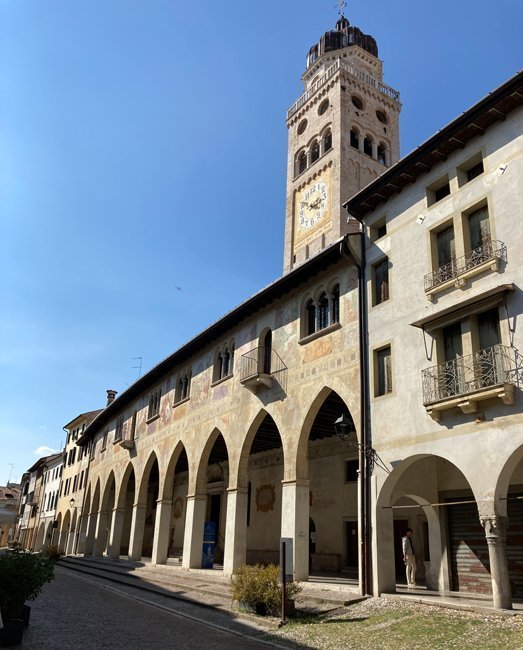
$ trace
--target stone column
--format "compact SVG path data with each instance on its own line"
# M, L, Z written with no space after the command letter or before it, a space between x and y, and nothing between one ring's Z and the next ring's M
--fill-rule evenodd
M235 569L246 563L246 544L247 506L248 492L247 488L239 488L235 489L228 489L225 541L224 558L224 575L232 575Z
M157 501L157 506L154 531L152 555L151 564L165 564L168 556L169 541L169 536L172 513L172 499L162 499Z
M112 559L119 559L120 553L122 535L124 522L125 512L125 508L114 508L109 536L108 551L108 556Z
M128 556L129 560L140 560L142 555L143 542L146 510L146 504L133 504L132 517L130 535L129 550L129 554Z
M506 531L507 517L496 515L490 516L480 516L480 520L485 532L488 547L494 607L498 609L512 609L512 601L506 552Z
M94 544L93 555L98 556L102 555L106 546L107 534L106 527L107 529L107 522L108 516L106 511L99 511L97 516L95 536Z
M85 542L84 555L93 555L95 534L97 519L97 514L91 512L88 516L86 536Z
M281 537L293 538L294 556L294 577L296 581L308 580L309 570L309 480L301 480L282 481L282 506Z
M375 160L379 159L378 158L378 145L376 142L372 142L371 146L372 148L372 158Z
M364 153L364 141L365 137L363 134L359 134L358 139L358 150L362 153Z
M388 167L392 166L391 165L391 154L389 149L387 147L385 150L385 165Z
M207 494L198 494L196 495L187 496L186 517L184 537L182 568L201 568L203 545L203 534L207 501Z

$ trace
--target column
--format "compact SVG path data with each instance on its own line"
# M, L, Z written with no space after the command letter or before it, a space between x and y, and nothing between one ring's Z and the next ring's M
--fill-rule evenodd
M496 515L490 516L481 516L480 520L485 532L488 547L494 607L498 609L512 609L512 601L506 553L506 533L507 517Z
M105 550L107 535L107 511L99 511L97 517L95 537L94 544L93 555L97 556L101 556Z
M134 504L133 506L129 547L129 554L128 556L129 560L140 560L142 555L143 542L146 510L146 505Z
M157 505L154 531L152 555L152 564L165 564L168 556L169 540L169 536L172 512L172 499L162 499L157 501Z
M119 559L120 554L121 542L125 513L125 508L114 508L109 536L108 555L111 559Z
M365 137L364 134L359 134L358 139L358 150L362 153L364 153L364 141Z
M227 511L224 556L224 575L232 575L234 570L246 563L246 536L248 491L247 488L227 489Z
M282 481L282 510L281 537L293 538L294 562L294 577L296 581L308 580L309 570L309 480L301 480Z
M378 158L378 143L374 142L373 141L371 145L372 149L372 158L375 160L379 159Z
M203 540L203 532L206 512L207 498L207 494L193 495L187 497L186 516L183 551L182 568L200 568L202 560Z
M96 526L97 518L97 514L91 512L88 516L87 528L85 544L84 555L92 555L94 548L94 542Z
M391 156L390 151L387 147L385 150L385 165L388 167L392 166L391 165Z

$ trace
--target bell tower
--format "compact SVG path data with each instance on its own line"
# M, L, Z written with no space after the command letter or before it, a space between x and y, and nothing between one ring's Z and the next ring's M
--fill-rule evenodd
M383 83L382 62L378 57L378 48L375 39L351 24L341 12L334 30L326 32L308 52L305 71L302 77L304 92L287 112L288 152L284 272L288 272L348 232L345 213L342 204L399 159L399 115L401 108L399 92Z

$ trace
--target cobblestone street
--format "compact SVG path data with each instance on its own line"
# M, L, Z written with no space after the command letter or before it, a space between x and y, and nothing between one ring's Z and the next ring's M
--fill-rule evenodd
M260 631L240 621L227 621L224 614L205 609L185 603L171 603L169 607L174 611L167 611L149 603L141 602L124 593L118 593L110 586L73 575L57 568L54 581L44 587L42 594L31 604L32 608L30 625L24 635L23 648L36 648L62 650L73 648L91 649L112 648L140 649L149 648L207 648L220 649L269 647L263 643L212 626L231 626L236 632L252 635ZM202 618L204 622L193 620L187 617Z

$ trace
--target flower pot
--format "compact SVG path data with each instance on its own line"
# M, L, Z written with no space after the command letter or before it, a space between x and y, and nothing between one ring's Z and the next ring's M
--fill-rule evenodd
M20 645L22 642L24 623L22 619L12 619L8 621L4 621L4 626L0 631L0 643L2 647L6 647Z

